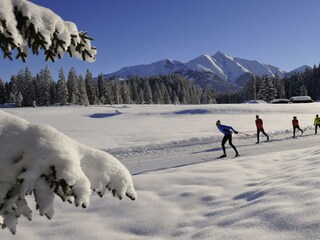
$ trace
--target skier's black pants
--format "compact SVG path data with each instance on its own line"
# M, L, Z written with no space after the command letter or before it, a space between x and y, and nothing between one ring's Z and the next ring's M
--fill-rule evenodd
M257 142L259 142L259 136L261 131L269 140L269 137L265 132L263 128L259 128L261 129L257 128Z
M226 154L225 144L228 140L229 141L229 145L233 148L236 153L238 153L237 149L236 148L232 143L232 134L228 134L224 135L224 136L222 140L222 143L221 143L224 154Z
M297 129L301 131L302 134L303 132L303 131L299 126L298 124L297 126L293 126L293 138L295 138L295 134L296 130Z
M318 124L316 124L315 127L315 134L317 134L317 128L319 127L320 129L320 125Z

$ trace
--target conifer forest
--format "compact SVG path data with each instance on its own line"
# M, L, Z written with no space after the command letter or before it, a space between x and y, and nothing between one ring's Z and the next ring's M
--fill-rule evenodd
M202 88L191 81L178 74L161 75L152 77L140 77L136 76L126 80L114 79L108 79L101 73L96 79L88 69L84 76L78 75L75 69L71 68L67 74L60 68L57 81L52 78L49 67L45 67L37 75L32 75L29 69L27 68L12 76L10 80L6 82L0 79L0 104L11 103L15 104L20 107L28 106L73 105L121 104L203 104L226 103L242 103L249 100L262 100L269 102L274 99L284 98L288 99L293 96L308 96L317 101L320 97L320 66L315 66L311 69L307 69L302 73L298 73L282 78L278 76L272 77L266 75L261 77L251 75L242 87L238 87L237 90L221 93L212 88Z

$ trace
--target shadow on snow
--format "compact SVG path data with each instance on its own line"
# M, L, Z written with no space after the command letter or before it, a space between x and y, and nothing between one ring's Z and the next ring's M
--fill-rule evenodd
M175 114L205 114L209 113L209 111L205 109L187 109L189 110L176 111Z
M90 114L90 118L107 118L119 115L120 114L122 113L96 113L91 115Z

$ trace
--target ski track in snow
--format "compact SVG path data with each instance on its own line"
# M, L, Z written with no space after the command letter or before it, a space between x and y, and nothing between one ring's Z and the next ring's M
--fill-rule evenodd
M130 171L134 175L136 175L148 172L180 167L210 161L214 161L233 160L235 153L227 142L226 145L227 157L222 159L217 158L222 154L221 141L212 139L203 139L198 141L191 142L174 143L166 145L155 145L132 148L131 150L125 149L111 149L107 151L116 156ZM296 132L297 137L293 139L293 134L291 130L278 131L278 132L269 134L270 138L270 142L266 142L266 137L262 134L260 134L260 143L256 144L257 141L255 132L233 135L233 143L238 150L241 156L257 156L262 154L287 150L302 149L317 146L319 136L314 135L314 131L312 126L304 128L304 134L300 136L300 131Z

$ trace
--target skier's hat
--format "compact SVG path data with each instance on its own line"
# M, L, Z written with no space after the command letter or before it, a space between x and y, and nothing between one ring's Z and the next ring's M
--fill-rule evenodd
M220 120L217 120L216 123L216 125L220 125L221 124Z

